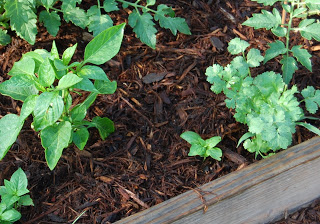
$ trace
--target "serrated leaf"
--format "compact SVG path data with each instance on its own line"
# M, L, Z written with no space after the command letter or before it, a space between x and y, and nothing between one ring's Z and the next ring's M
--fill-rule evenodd
M278 55L287 53L287 49L282 41L276 40L276 41L269 44L268 44L270 48L265 52L264 63L265 63L271 59L272 59L278 56Z
M257 49L250 49L250 50L247 55L247 62L250 68L251 67L257 67L261 64L259 63L264 60L264 57L261 55L259 50Z
M89 22L88 19L86 12L82 9L78 7L73 7L75 8L69 7L64 11L64 18L66 22L72 21L70 22L74 23L77 26L81 27L83 30L87 26Z
M315 90L314 87L310 86L308 86L308 87L302 90L301 93L302 95L305 99L306 108L310 113L315 114L318 109L319 106L320 108L320 90Z
M60 20L60 16L55 11L49 12L44 10L40 12L39 19L40 22L43 22L44 25L47 29L50 35L51 34L52 36L56 36L59 30L61 24Z
M117 82L115 81L111 81L113 82L109 81L97 80L94 82L94 85L97 90L100 94L112 94L116 91L117 87Z
M274 8L272 13L268 11L264 10L260 11L263 13L257 14L253 14L253 16L244 22L243 25L253 27L256 29L265 28L268 30L273 28L277 28L281 23L281 18L280 14L278 10Z
M131 26L139 39L150 47L154 49L155 49L156 43L156 33L157 31L154 26L155 25L153 21L152 20L152 16L148 13L143 13L141 16L136 10L132 10L134 11L129 15L128 20L129 25Z
M241 38L235 38L230 41L228 46L228 50L230 54L236 55L240 53L245 52L245 51L250 45L249 43L245 41L240 39Z
M28 182L26 175L22 169L20 167L18 170L13 173L10 179L10 183L11 182L15 185L16 191L17 189L16 194L17 196L21 196L30 192L29 191L27 188Z
M37 18L36 14L35 14L27 1L16 0L12 0L10 1L6 1L4 7L6 11L6 16L10 17L10 21L11 29L16 31L17 35L29 42L30 44L34 44L35 43L35 39L37 32L37 25L36 27Z
M104 0L103 6L104 10L108 13L108 12L120 10L119 9L117 5L117 2L114 0Z
M79 77L92 79L96 80L100 80L109 81L109 80L106 74L103 69L97 66L87 65L83 67L82 67L80 71L77 73Z
M314 23L315 20L313 19L304 19L306 20L302 20L299 25L299 29L301 33L301 36L309 40L310 40L313 38L318 41L320 41L320 23Z
M280 61L281 65L282 63L283 79L286 84L289 84L295 71L298 70L297 64L296 60L292 57L288 57L285 55L284 55L282 60Z
M281 76L281 75L274 72L264 72L256 77L253 82L253 83L259 90L264 97L266 96L270 96L271 94L278 93L282 93L285 86L285 85Z
M38 98L37 99L33 114L34 116L34 120L33 124L36 131L42 130L48 126L52 125L59 119L63 112L64 104L62 97L57 93L59 92L45 92L41 94L40 94Z
M41 65L39 69L39 74L38 72L39 79L39 83L44 87L48 87L52 85L55 79L56 75L56 73L53 66L48 58L46 58L44 62Z
M83 79L81 78L76 75L72 73L67 73L69 74L65 75L59 80L58 85L56 88L56 90L61 90L66 89L78 83Z
M52 5L53 7L53 4L58 0L41 0L41 2L46 9L49 10Z
M285 37L287 33L287 29L288 28L279 26L275 28L273 28L271 29L272 33L278 37Z
M0 119L0 143L1 141L0 148L0 161L4 157L10 148L12 144L16 141L17 136L18 136L23 125L23 122L21 122L19 116L18 116L14 114L8 114L6 115Z
M270 6L275 5L273 4L279 1L283 1L281 0L251 0L253 1L257 1L255 2L261 3L266 6Z
M89 23L88 28L89 32L93 32L93 36L95 37L96 36L100 33L108 28L112 27L113 23L112 19L107 15L101 15L100 9L95 5L91 7L87 12L89 19Z
M31 58L27 57L23 57L20 61L14 63L13 67L12 68L9 72L8 74L11 76L21 75L25 74L30 76L30 77L34 76L35 68L35 61Z
M190 131L187 131L183 133L179 136L190 144L194 144L198 143L201 138L202 140L201 136L194 132Z
M31 95L27 97L22 106L20 114L20 119L22 123L34 110L36 103L36 101L38 97L38 95Z
M312 68L311 59L312 55L305 49L301 49L301 46L294 46L293 48L292 46L291 53L292 51L294 58L295 56L297 60L310 71L312 72Z
M37 95L39 91L38 90L35 86L34 83L35 82L33 78L28 75L24 74L22 75L16 75L14 76L2 83L0 83L0 92L4 95L9 96L16 100L19 100L24 101L28 96L33 95Z
M115 128L113 123L109 118L105 117L102 118L97 116L98 117L94 117L91 122L92 126L97 128L99 132L100 136L102 140L105 140L107 136L114 132Z
M84 57L84 61L83 64L89 62L98 65L102 64L114 57L118 52L120 48L122 41L125 23L119 25L111 27L106 30L102 32L92 40L89 42L85 49Z
M77 43L71 47L69 47L65 50L63 54L62 59L64 65L68 65L72 58L74 54L77 47Z
M7 30L0 29L0 45L3 45L4 46L10 43L11 42L11 38L10 35L7 34Z
M40 132L41 141L42 145L45 149L45 155L47 163L51 171L52 170L53 170L57 164L62 154L63 149L67 147L68 147L70 138L71 138L71 132L72 130L71 123L67 121L63 121L58 124L59 125L55 124L47 127Z
M83 149L85 146L89 138L89 133L87 129L88 128L81 128L79 129L73 133L73 142L80 150L84 150Z

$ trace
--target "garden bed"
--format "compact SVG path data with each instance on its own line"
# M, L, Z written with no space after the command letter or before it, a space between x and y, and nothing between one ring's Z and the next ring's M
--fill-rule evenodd
M116 80L118 84L117 92L112 95L100 96L89 111L88 118L95 116L106 116L113 120L117 130L104 141L100 140L97 130L90 130L91 134L87 147L82 152L72 146L65 150L62 157L54 171L50 171L45 162L44 150L36 133L30 129L31 119L27 121L19 138L7 155L0 163L0 185L19 167L26 171L29 181L29 187L35 206L22 209L22 223L69 223L86 210L78 223L107 223L119 220L210 182L232 172L238 170L232 177L251 170L251 166L245 167L256 161L253 155L237 145L239 138L247 131L245 126L236 122L233 117L233 112L225 106L223 95L216 95L210 91L210 85L206 82L205 69L214 63L228 64L232 58L226 51L227 43L235 36L249 41L252 46L265 52L267 43L273 41L273 36L263 30L257 30L239 25L252 13L260 11L260 5L247 1L219 1L211 3L203 0L187 1L178 0L173 6L177 15L186 18L192 32L191 36L180 34L176 37L166 30L159 29L157 48L153 50L137 40L128 25L125 30L125 38L119 53L113 60L101 66L107 73L111 80ZM37 48L51 49L52 40L56 41L60 53L73 44L78 43L77 51L73 61L82 60L83 50L91 37L85 31L70 24L64 24L55 39L41 27L36 44L32 46L15 37L12 43L0 49L0 73L3 80L9 79L7 74L14 62L20 59L22 54ZM223 158L221 162L210 159L204 161L200 158L188 157L189 145L178 136L185 130L192 130L207 138L218 135L222 137L222 141L219 145L223 151ZM302 89L309 85L319 88L320 84L320 64L319 43L305 40L297 35L291 40L296 44L304 44L313 56L313 73L302 68L296 73L292 82ZM0 111L2 116L20 111L21 103L0 95ZM313 134L302 128L298 128L293 138L293 145L297 145L311 138ZM255 70L257 74L267 70L280 71L282 66L274 60ZM204 205L195 189L192 194L197 201L198 215L193 217L208 217L201 212ZM111 15L119 23L124 22L127 17L125 10ZM320 126L319 121L310 121L316 128ZM267 160L276 162L277 155ZM169 5L171 1L158 1ZM319 110L315 117L320 117ZM91 1L85 1L89 6ZM263 161L254 166L267 162ZM287 152L278 155L284 156Z

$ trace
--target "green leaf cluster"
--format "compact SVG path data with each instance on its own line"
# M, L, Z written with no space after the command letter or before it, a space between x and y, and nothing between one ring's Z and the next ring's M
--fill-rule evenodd
M197 133L190 131L186 131L180 135L181 138L185 140L190 144L191 144L190 151L188 155L191 156L200 156L204 158L205 159L210 156L211 157L216 160L220 161L222 156L222 150L216 146L221 140L221 136L215 136L206 140L203 140Z
M282 65L282 73L285 84L289 84L295 71L298 69L298 61L311 72L312 70L311 56L303 46L290 46L290 36L291 32L300 32L301 36L309 40L314 39L320 42L320 23L313 19L308 19L307 16L315 10L319 10L320 0L310 0L306 1L300 0L290 0L286 1L282 0L252 0L263 4L266 6L270 6L277 2L281 2L282 7L289 15L288 23L282 25L282 18L278 8L273 8L272 12L266 10L262 10L261 13L253 14L254 15L242 24L258 29L263 28L271 31L275 35L279 37L285 37L285 43L279 40L276 41L269 44L269 48L265 54L264 63L280 55L282 55L280 62ZM302 19L297 27L293 27L293 18L302 18Z
M85 120L88 109L99 94L112 94L116 91L117 85L115 81L110 81L105 73L98 65L102 64L109 60L118 53L122 40L125 23L120 25L109 28L98 35L86 46L83 61L70 63L72 57L75 52L77 44L66 49L60 58L58 50L54 42L50 53L43 49L30 52L24 54L21 60L15 63L8 74L12 77L0 84L0 92L4 95L12 97L13 99L22 101L23 105L21 109L20 116L13 114L5 115L0 121L0 160L4 157L16 139L27 117L32 114L33 118L32 126L35 131L40 132L41 142L45 150L45 155L47 163L50 169L53 170L62 155L63 149L73 142L81 151L84 148L89 137L89 128L93 127L97 128L102 139L105 139L108 135L114 131L114 126L112 121L108 118L94 117L91 121ZM81 90L91 92L81 104L73 105L71 93L77 93ZM90 62L92 65L85 65Z
M256 48L248 50L249 44L245 41L235 38L229 42L228 50L232 54L243 54L234 58L231 63L224 67L218 64L208 67L206 71L207 81L212 84L211 90L217 94L223 92L226 96L226 106L235 110L234 116L237 121L248 125L250 131L240 139L239 144L244 141L244 146L248 151L265 156L271 151L275 151L281 149L285 149L292 143L292 134L295 133L295 125L301 125L320 135L320 130L309 124L305 125L299 121L304 119L304 114L295 95L298 91L295 85L289 90L281 75L274 72L265 72L255 77L251 77L250 68L259 66L265 59ZM305 98L306 108L311 113L315 113L320 104L319 98L320 92L312 87L308 87L301 92Z
M88 32L92 32L94 37L103 31L113 26L113 22L111 18L107 13L119 10L118 4L121 3L124 8L129 7L134 7L128 18L128 22L137 36L142 42L153 48L156 46L156 35L157 31L153 20L158 21L160 26L171 31L175 35L179 32L186 34L191 34L190 30L185 20L179 17L175 17L175 13L172 8L162 4L158 5L156 10L149 8L155 5L156 1L154 0L147 1L145 5L139 4L139 0L134 3L123 0L105 0L103 1L97 0L97 5L93 5L86 11L78 6L83 0L40 0L36 1L18 0L2 0L0 3L0 23L5 29L0 29L0 44L5 45L11 42L11 38L7 33L6 29L10 29L16 31L17 35L34 45L37 32L37 18L36 13L40 6L46 8L39 13L39 20L47 29L52 36L56 36L59 30L62 18L67 22L71 22L76 25L84 29L88 28Z
M23 206L32 206L34 205L32 200L28 194L29 190L27 189L28 181L26 176L23 170L20 168L11 175L10 181L4 179L4 186L0 186L0 194L1 198L0 207L0 223L8 224L13 223L17 221L21 218L21 214L17 209Z

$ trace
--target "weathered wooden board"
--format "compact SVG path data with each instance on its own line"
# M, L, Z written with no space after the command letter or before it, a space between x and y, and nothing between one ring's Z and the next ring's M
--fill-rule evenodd
M251 165L241 170L237 171L204 185L198 189L194 189L148 209L121 220L116 224L135 224L139 223L143 224L150 223L154 224L173 223L178 224L199 223L203 224L208 223L212 224L253 223L268 223L284 216L285 213L292 211L320 197L320 137L316 137L310 140L279 153L274 156Z

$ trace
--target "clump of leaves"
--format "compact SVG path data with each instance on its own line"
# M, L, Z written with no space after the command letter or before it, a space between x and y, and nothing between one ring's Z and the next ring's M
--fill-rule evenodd
M307 19L307 16L316 12L320 13L320 0L252 0L267 6L273 5L277 2L281 2L284 11L290 15L286 24L285 18L282 18L280 13L277 8L273 8L272 12L266 10L262 10L261 13L255 14L242 24L258 29L263 28L271 31L276 37L285 37L285 43L279 40L268 44L270 48L265 52L264 63L282 54L283 56L280 62L282 65L282 73L284 81L287 85L290 82L294 73L298 68L297 61L309 70L312 71L311 56L306 49L303 49L302 46L290 46L290 36L291 32L299 32L301 36L309 40L314 39L320 42L320 23L314 19ZM297 27L293 27L293 18L303 18Z
M86 46L84 54L84 61L70 64L71 59L76 49L77 45L72 46L65 50L61 59L54 42L50 52L40 49L24 54L21 60L15 63L13 67L8 74L12 78L0 84L0 92L4 95L12 97L13 99L22 101L23 105L19 116L15 114L6 114L0 121L0 160L4 157L16 139L27 117L31 114L33 115L33 121L32 126L35 131L40 132L40 136L42 145L45 149L45 155L48 166L52 170L56 165L62 154L63 149L67 147L72 141L81 151L86 144L89 137L88 128L94 127L98 129L101 138L105 139L108 135L114 131L114 126L112 121L106 117L95 117L90 121L84 119L90 106L95 100L98 94L113 94L117 87L116 81L110 81L105 73L100 67L96 66L104 63L112 58L118 53L123 38L124 24L109 28L97 36ZM88 96L83 102L76 105L72 104L71 92L78 93L77 89L90 92ZM90 63L95 65L84 65Z
M299 107L300 103L294 95L299 92L295 85L289 90L287 85L283 80L280 74L271 71L262 73L254 78L251 75L250 68L259 66L264 59L259 50L252 48L246 54L246 50L249 46L248 42L235 38L229 42L228 51L234 55L242 54L236 57L225 68L218 64L208 67L206 71L207 81L212 84L211 90L217 94L223 92L227 98L225 101L228 108L236 109L234 117L237 121L248 125L249 131L239 140L239 144L244 141L244 147L250 152L263 156L267 155L271 151L275 151L281 149L286 149L292 142L292 134L295 133L295 126L300 125L319 135L320 135L320 130L310 124L301 122L305 117L302 109ZM314 114L317 110L320 104L320 90L316 90L312 87L308 87L300 92L305 97L304 101L307 109L310 113Z
M17 209L23 206L32 206L34 205L32 200L28 194L29 190L27 189L28 181L26 176L23 170L20 168L11 175L10 181L4 179L4 186L0 186L0 194L1 198L0 209L0 223L8 224L13 223L17 221L21 218L21 214Z
M220 161L222 156L222 150L216 146L221 140L221 136L215 136L206 140L203 140L197 133L190 131L188 131L181 134L180 137L188 142L191 146L190 151L188 155L191 156L200 156L204 158L205 159L210 156L211 157L216 160Z
M37 32L37 19L36 12L40 6L46 8L39 13L39 21L43 23L51 35L56 36L59 30L62 16L66 23L70 21L74 24L82 28L88 28L89 32L93 32L93 36L97 36L102 31L113 26L113 22L110 16L101 12L107 13L119 10L118 3L122 3L122 8L133 7L131 14L129 15L128 22L137 36L142 42L153 48L156 46L156 28L152 18L154 14L154 20L158 21L161 27L168 29L175 35L179 32L186 34L191 34L185 19L179 17L175 17L175 13L172 8L162 4L158 5L157 10L149 8L155 4L157 0L147 0L145 4L139 4L140 0L134 3L123 0L104 0L102 5L100 0L97 0L97 5L94 5L86 11L77 6L83 0L42 0L38 1L32 0L0 0L0 25L5 29L0 29L0 45L6 45L12 41L6 30L9 28L16 31L17 35L34 45Z

